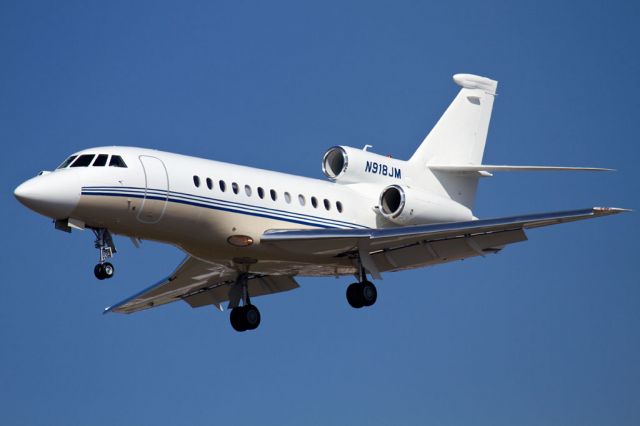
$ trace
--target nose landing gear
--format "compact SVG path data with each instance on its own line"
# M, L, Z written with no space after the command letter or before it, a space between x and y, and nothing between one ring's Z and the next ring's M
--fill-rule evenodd
M114 274L115 270L114 266L110 262L106 262L95 265L94 270L94 274L98 280L102 280L111 278Z
M94 274L98 280L110 279L114 275L115 269L113 265L106 260L110 259L117 252L110 232L104 228L96 228L92 230L96 237L95 246L99 251L99 263L94 268Z

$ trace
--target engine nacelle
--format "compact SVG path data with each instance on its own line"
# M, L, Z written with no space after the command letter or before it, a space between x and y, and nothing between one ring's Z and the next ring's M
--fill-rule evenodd
M452 200L398 185L390 185L384 189L381 193L379 201L379 211L385 218L399 225L410 225L434 223L441 223L461 221L468 221L473 219L472 212L466 207Z
M408 166L405 161L395 159L359 149L343 146L337 146L331 148L324 154L322 162L322 168L325 175L330 179L339 183L384 182L399 181L403 179L403 173L408 172Z

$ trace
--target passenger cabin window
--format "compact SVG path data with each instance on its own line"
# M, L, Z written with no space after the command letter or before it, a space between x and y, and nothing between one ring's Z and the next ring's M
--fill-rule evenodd
M64 162L57 167L59 169L65 168L78 157L75 155L68 157Z
M213 182L211 178L206 178L206 184L209 190L212 190L213 188Z
M337 201L336 204L336 208L338 211L338 212L342 213L343 209L342 203L339 201Z
M270 192L270 196L273 201L276 201L277 199L277 194L275 190L271 189Z
M200 178L198 176L194 175L193 178L194 185L197 187L200 187Z
M118 167L125 168L127 167L125 163L121 157L117 155L113 155L110 160L109 165L111 167Z
M226 183L222 180L219 181L219 186L221 191L224 192L226 191Z
M107 154L101 154L99 155L98 155L92 166L96 167L100 167L105 166L107 162L108 156Z
M311 197L311 202L313 207L316 208L317 208L318 204L317 198L315 197Z
M70 167L88 167L91 163L95 156L95 154L85 154L87 155L82 155L77 158L71 165Z
M239 190L239 187L237 183L235 182L233 182L232 185L232 189L234 193L234 194L238 194Z
M305 206L306 202L304 195L300 194L299 193L298 198L299 202L301 206Z
M257 189L258 195L260 199L263 199L265 195L264 189L262 187L258 187Z
M251 196L252 192L252 190L250 186L249 185L245 185L244 190L245 188L245 193L248 197Z
M291 203L291 195L287 192L285 192L284 195L285 200L287 204Z
M329 200L325 199L323 201L324 206L327 211L330 210L331 205Z

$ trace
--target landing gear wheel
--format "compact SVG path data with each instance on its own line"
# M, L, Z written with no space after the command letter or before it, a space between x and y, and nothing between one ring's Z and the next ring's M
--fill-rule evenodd
M252 330L256 329L259 325L261 320L261 316L259 310L253 305L248 305L243 307L243 320L248 330Z
M113 277L115 270L114 266L110 262L106 262L102 264L97 264L94 268L94 275L100 280L108 279Z
M233 308L230 314L230 322L234 330L241 332L246 331L247 329L244 324L242 320L242 313L243 307L237 307Z
M259 310L253 305L245 305L245 306L233 308L230 315L230 321L234 330L241 332L255 329L260 325L261 317Z
M346 293L348 303L354 308L359 308L371 306L377 301L377 289L370 281L365 281L361 283L354 283L348 286Z
M346 292L347 300L351 307L358 309L363 307L364 303L362 299L362 292L360 283L354 283L349 285Z
M376 287L372 283L368 281L364 281L364 282L360 284L361 288L361 301L365 307L372 306L376 302L377 298L377 291Z
M113 277L115 270L114 266L111 263L107 262L102 265L103 275L105 279L108 279Z
M101 264L96 264L94 268L94 274L97 279L101 280L105 279L104 273L103 270L103 265Z

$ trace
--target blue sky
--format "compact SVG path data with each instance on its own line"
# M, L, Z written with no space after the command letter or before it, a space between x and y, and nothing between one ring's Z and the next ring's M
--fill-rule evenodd
M640 289L638 283L638 213L530 231L528 242L510 247L499 255L386 276L378 283L379 299L374 308L355 312L344 301L347 279L300 279L300 290L256 300L264 319L257 332L236 334L223 313L176 304L131 316L101 315L103 308L166 276L183 257L176 249L148 242L138 251L125 239L118 239L117 276L108 282L96 282L91 271L97 257L90 234L56 232L49 221L21 207L11 195L15 186L44 169L52 169L71 152L100 144L150 147L321 178L320 159L326 147L373 145L376 152L408 158L457 92L450 76L461 71L487 75L500 81L485 157L487 164L598 165L620 170L609 174L499 174L482 182L475 214L482 217L608 205L637 208L640 182L637 175L640 75L638 2L516 2L174 2L47 2L5 1L0 4L0 139L4 148L0 218L4 224L0 276L0 423L5 424L266 424L631 425L640 424Z

